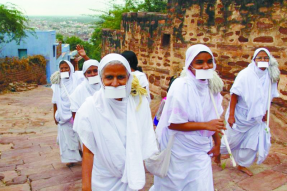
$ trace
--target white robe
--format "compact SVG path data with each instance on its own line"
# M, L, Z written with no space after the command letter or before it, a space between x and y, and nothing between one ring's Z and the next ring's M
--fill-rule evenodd
M271 144L270 140L271 136L269 127L262 120L268 109L268 93L270 78L267 69L264 71L260 70L253 61L249 66L240 72L236 78L232 87L229 93L238 95L238 102L235 108L235 124L232 129L227 122L227 129L226 133L231 150L236 162L241 166L248 167L256 160L256 156L258 152L257 164L261 164L268 155ZM277 89L277 83L273 83L271 87L271 100L275 97L279 96ZM224 140L222 141L221 148L221 154L228 154ZM228 121L230 108L228 108L225 116L225 120ZM264 129L268 127L269 133Z
M170 165L167 177L163 178L157 177L155 176L153 191L173 191L178 190L182 191L197 190L213 191L213 181L211 163L211 157L206 153L211 150L213 145L211 136L214 132L204 131L176 132L171 157ZM162 120L168 121L160 134L161 129L157 130L160 141L161 150L166 148L169 137L171 134L175 133L175 131L168 129L168 126L172 123L176 124L190 122L188 121L202 122L209 121L217 118L209 95L209 90L206 83L199 84L197 85L191 82L190 87L184 78L179 78L174 81L167 96L167 101L158 126L160 128L163 124ZM222 100L221 94L215 95L216 103L220 113L220 115L223 111L221 104ZM183 95L183 92L192 92L195 92L191 94ZM204 106L197 109L197 103ZM199 86L205 86L205 88L198 90ZM167 115L169 119L165 119Z
M71 94L71 106L70 108L72 112L77 112L86 99L86 98L91 96L97 91L100 89L100 84L89 84L89 82L86 78L80 85L76 87L75 91Z
M172 147L170 164L167 176L163 178L155 176L154 181L154 185L149 191L212 191L214 190L212 173L211 158L207 153L212 149L213 144L212 139L213 131L202 130L200 131L190 131L186 132L180 131L175 131L168 128L171 123L176 124L181 124L189 122L206 122L217 118L211 98L207 80L203 81L197 80L193 74L187 69L194 58L202 51L209 52L212 56L212 53L210 49L204 45L194 45L187 50L186 54L185 73L185 77L177 78L173 83L168 93L165 105L158 125L156 131L160 145L161 150L166 148L169 138L173 134L175 134L174 143ZM222 96L218 93L213 95L215 100L218 111L221 116L223 109L221 105L222 101ZM216 66L213 59L214 70Z
M151 100L149 88L149 83L145 73L139 71L135 71L131 73L134 74L138 79L141 86L147 90L147 96L146 96L149 102L151 102Z
M120 101L106 98L104 94L104 86L91 97L87 98L84 103L78 111L75 120L74 130L78 133L83 143L94 155L94 160L92 172L92 190L107 191L129 191L143 189L145 182L145 173L143 161L158 151L155 135L152 122L150 109L147 99L143 97L141 105L137 112L136 108L139 102L139 97L134 97L130 96L132 80L132 75L130 75L126 85L127 97ZM130 74L130 67L128 62L123 56L113 53L105 56L101 61L99 67L99 74L103 74L101 72L106 65L112 61L120 61Z
M107 117L102 115L103 113L101 105L96 105L94 101L98 97L100 92L96 92L94 96L87 99L77 113L75 121L74 130L77 131L83 143L94 155L94 162L92 174L92 186L93 190L125 191L130 191L128 184L123 182L122 179L125 167L126 149L126 141L127 135L126 131L127 121L126 122L127 114L127 100L120 101L110 100L110 105L114 112ZM153 133L151 114L148 105L147 99L143 98L140 110L136 112L136 116L140 138L139 142L141 149L142 161L149 157L157 151L157 149L154 131ZM138 96L134 105L138 105L139 101ZM106 123L116 124L116 126L105 125ZM136 171L136 166L134 167Z
M51 88L52 88L53 92L52 103L57 105L57 110L55 114L55 117L58 123L58 134L57 141L59 144L60 149L61 161L64 163L77 162L82 160L79 151L79 141L78 136L73 130L73 123L72 114L70 108L70 101L64 89L64 84L70 96L78 84L78 79L74 72L73 66L70 62L66 61L70 67L70 75L69 79L61 79L61 85L57 84L53 84Z

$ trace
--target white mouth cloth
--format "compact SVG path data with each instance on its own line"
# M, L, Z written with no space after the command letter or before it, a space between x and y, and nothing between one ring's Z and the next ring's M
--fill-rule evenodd
M269 64L269 62L259 62L257 63L259 68L268 68Z
M200 69L195 69L196 73L196 79L209 79L213 78L213 71L215 70L211 69L206 69L208 70Z
M60 75L61 75L61 79L68 78L69 78L69 72L61 72Z
M97 75L98 76L88 77L89 84L96 84L100 82L100 77Z
M104 89L104 93L106 98L115 98L113 99L119 98L123 98L127 97L126 92L126 86L124 85L122 86L115 87L111 86L105 86Z

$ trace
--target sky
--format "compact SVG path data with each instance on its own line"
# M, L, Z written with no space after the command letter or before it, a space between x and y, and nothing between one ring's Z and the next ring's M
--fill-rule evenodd
M106 3L110 0L0 0L0 4L12 3L18 6L18 7L25 15L30 16L70 16L91 15L89 14L95 15L96 12L90 10L90 9L107 10L109 9L109 5ZM121 5L124 1L125 0L115 0L116 3L121 3Z

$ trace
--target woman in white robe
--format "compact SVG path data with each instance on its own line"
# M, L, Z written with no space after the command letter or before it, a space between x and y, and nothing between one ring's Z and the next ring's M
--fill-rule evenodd
M98 68L99 62L96 60L91 59L84 62L82 71L85 77L85 78L82 83L78 86L72 94L71 97L71 106L70 108L72 112L74 119L76 113L80 107L84 102L86 98L92 96L94 93L100 89L100 79L98 75Z
M54 118L55 122L58 126L58 136L57 138L60 150L61 159L62 163L68 163L67 166L69 166L77 162L81 161L81 157L79 151L79 146L78 135L73 130L73 121L72 114L70 108L70 101L69 97L77 87L79 81L77 77L74 73L74 67L69 61L65 60L60 62L59 67L61 73L68 72L68 78L63 78L59 79L60 73L55 73L54 78L55 76L58 78L57 83L52 84L52 88L53 92L52 102L54 107Z
M258 154L257 164L261 164L267 156L271 145L269 128L266 124L268 105L268 93L270 84L271 82L271 99L279 96L277 89L277 84L276 79L271 81L270 75L275 76L278 81L280 72L277 66L271 66L275 64L270 62L270 58L274 60L268 50L264 48L260 48L255 51L252 60L248 67L239 72L230 91L231 96L231 100L225 116L227 122L227 129L226 134L235 160L238 165L238 169L246 173L252 177L253 173L247 169L256 159L257 152ZM258 67L258 62L269 62L269 65L268 69ZM221 154L228 154L224 141L221 146ZM278 65L275 59L276 65Z
M102 88L91 97L88 97L77 113L75 120L74 130L78 133L83 143L83 161L82 166L83 190L112 191L130 191L139 190L143 188L145 184L145 173L143 160L149 157L158 151L152 121L151 114L148 102L145 96L142 97L140 107L136 108L140 102L139 96L131 96L131 86L133 78L128 61L121 55L112 53L105 56L100 62L99 69L100 81Z
M133 76L134 75L138 78L140 85L147 90L147 98L150 103L151 100L149 88L149 83L145 73L143 73L142 68L138 66L138 61L137 57L135 53L131 51L124 51L121 55L125 57L128 61L130 65Z
M211 155L215 156L219 155L220 145L220 140L219 133L224 127L223 120L217 118L213 104L210 96L209 81L196 79L197 73L195 70L215 70L216 66L212 52L207 46L198 44L190 47L186 53L185 69L184 70L185 74L175 80L169 90L165 106L158 125L156 131L160 145L161 150L165 149L171 135L175 134L174 141L171 152L171 157L169 169L166 177L162 178L155 176L154 181L154 185L149 191L214 191L211 161ZM219 92L213 94L220 115L224 111L221 105L222 101L222 97ZM214 147L212 139L215 143Z

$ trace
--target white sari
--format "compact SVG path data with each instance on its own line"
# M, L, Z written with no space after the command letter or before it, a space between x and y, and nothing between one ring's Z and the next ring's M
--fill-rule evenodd
M51 88L52 88L53 92L52 103L57 105L57 110L55 114L55 117L58 123L58 135L57 139L59 144L60 149L61 161L64 163L77 162L81 161L81 157L79 153L79 143L78 136L73 130L73 125L72 114L70 108L70 101L63 86L65 86L67 91L69 95L74 91L78 84L78 79L74 74L74 70L73 66L70 62L65 60L65 62L69 65L70 69L70 75L68 79L61 79L60 84L53 84Z
M132 75L129 75L127 85L127 97L121 101L105 98L103 87L91 97L87 99L77 113L75 121L74 130L77 131L83 143L94 155L94 162L92 172L92 190L113 191L130 191L142 189L145 184L145 172L143 162L144 159L148 158L152 155L157 152L157 146L152 122L150 109L147 99L143 97L140 109L136 112L136 108L139 102L139 97L134 97L130 95L131 89ZM119 54L109 54L101 60L99 68L100 73L109 62L117 60L121 62L126 68L129 74L131 73L128 61Z
M211 157L207 153L211 150L213 145L212 138L214 132L205 130L199 131L191 131L187 132L179 131L175 131L168 128L171 123L176 124L180 124L190 122L206 122L217 118L210 96L207 80L203 81L195 79L195 76L187 69L192 61L200 52L204 51L209 53L213 56L211 50L207 47L203 45L195 45L187 49L185 66L186 76L176 79L173 83L168 93L166 102L158 125L156 130L161 150L165 149L171 135L175 133L174 143L172 149L170 165L167 177L162 178L155 176L154 181L154 185L149 191L214 191L211 161ZM222 101L222 96L218 93L213 95L215 99L216 105L220 115L224 111L221 105ZM214 65L215 70L215 62Z
M271 144L270 140L271 136L269 128L262 120L268 109L268 93L270 81L270 76L267 69L263 71L259 69L253 60L249 65L238 74L230 91L231 95L235 93L238 97L238 101L235 108L235 125L231 128L227 122L227 129L226 133L231 150L236 162L241 166L248 167L256 160L256 156L258 152L257 164L261 164L268 155ZM277 89L277 83L272 83L271 88L271 100L275 97L279 96ZM255 51L252 61L260 51L265 51L270 58L271 55L267 49L258 49ZM228 154L224 141L222 141L221 148L221 154ZM228 121L230 109L229 106L225 116L225 120ZM265 129L269 129L269 134Z

